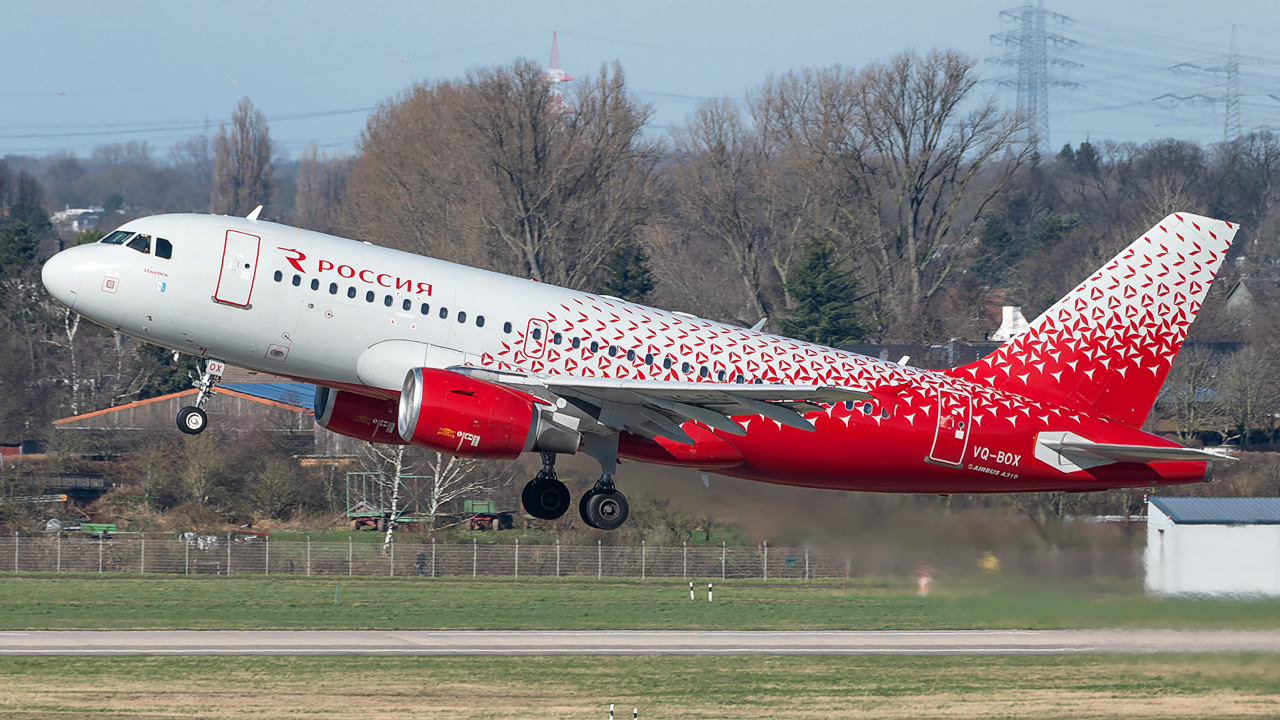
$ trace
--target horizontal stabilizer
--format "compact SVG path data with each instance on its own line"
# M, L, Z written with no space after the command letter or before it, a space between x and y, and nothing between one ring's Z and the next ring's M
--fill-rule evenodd
M1096 443L1069 432L1048 432L1039 434L1036 444L1036 458L1067 473L1116 462L1147 464L1155 462L1186 462L1224 460L1235 460L1232 456L1221 452L1176 446L1160 446Z

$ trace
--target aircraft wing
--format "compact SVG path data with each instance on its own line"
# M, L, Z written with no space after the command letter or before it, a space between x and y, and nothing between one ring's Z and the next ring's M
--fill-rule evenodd
M1165 461L1235 460L1232 456L1219 452L1183 447L1166 447L1096 443L1084 440L1049 441L1042 439L1039 443L1048 449L1067 454L1078 456L1082 455L1116 462L1147 463Z
M450 369L480 379L512 387L549 401L560 398L580 409L602 425L613 430L625 430L649 437L661 436L684 444L693 444L692 439L680 427L684 422L695 421L730 434L745 435L746 430L732 420L731 416L760 415L796 429L814 431L814 426L802 414L822 409L819 404L870 400L873 396L865 390L833 385L797 385L673 382L657 380L620 379L551 375L490 370L471 367L455 367Z

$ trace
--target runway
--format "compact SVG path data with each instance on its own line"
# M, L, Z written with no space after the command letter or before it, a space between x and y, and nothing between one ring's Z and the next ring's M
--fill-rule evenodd
M678 655L984 655L1191 652L1245 653L1280 653L1280 630L1235 631L1203 630L1193 631L1153 630L821 631L794 632L664 631L335 631L0 631L0 655L421 655L498 655L517 656L598 654L609 655L673 654Z

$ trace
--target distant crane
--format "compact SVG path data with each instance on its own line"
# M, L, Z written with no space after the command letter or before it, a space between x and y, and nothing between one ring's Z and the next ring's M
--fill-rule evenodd
M548 69L543 75L543 80L550 84L550 90L549 109L553 112L559 114L572 114L576 110L566 103L560 85L575 80L561 68L557 32L553 30L553 38Z

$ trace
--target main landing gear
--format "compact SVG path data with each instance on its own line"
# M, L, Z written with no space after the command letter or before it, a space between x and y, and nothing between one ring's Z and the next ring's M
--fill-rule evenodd
M225 370L225 363L212 359L206 360L198 378L193 379L192 385L198 389L194 406L183 407L179 412L176 419L179 430L186 434L193 435L199 434L205 430L208 422L206 413L202 408L210 396L216 393L215 387Z
M534 479L527 483L522 492L522 503L529 514L538 519L553 520L562 517L571 504L571 495L564 483L558 480L554 469L555 453L543 452L541 456L543 461L543 468Z
M606 530L618 529L626 520L629 513L628 503L624 495L614 487L612 472L617 463L617 434L610 436L587 436L584 440L584 451L601 463L602 475L593 488L584 493L579 503L579 512L583 521L590 527ZM522 502L526 512L537 519L554 520L563 516L571 504L571 496L566 486L557 479L554 467L556 454L543 452L543 468L534 479L527 483L522 492Z

